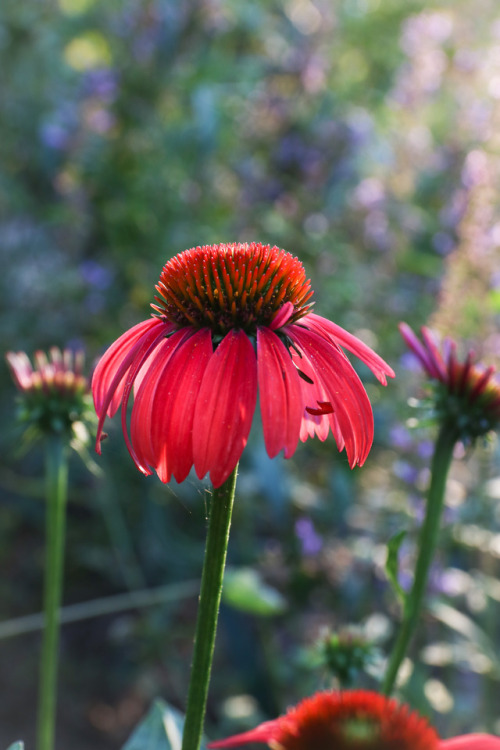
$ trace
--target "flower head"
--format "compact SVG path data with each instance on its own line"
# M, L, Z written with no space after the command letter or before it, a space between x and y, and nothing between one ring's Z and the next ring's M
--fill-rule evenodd
M500 382L495 374L495 368L491 366L486 368L474 363L473 352L469 351L463 363L458 361L456 351L456 343L447 337L440 348L439 341L433 332L424 326L421 330L422 342L405 322L399 325L401 334L407 345L416 356L429 377L436 382L435 408L437 417L440 421L447 421L452 424L461 439L473 439L497 428L500 423Z
M330 321L312 313L311 290L301 263L289 253L268 245L253 243L196 247L179 254L164 265L157 288L153 316L124 333L103 355L94 373L92 387L99 424L97 444L98 453L106 415L113 416L120 406L124 435L130 453L138 468L146 475L155 471L163 482L184 480L193 465L200 479L208 472L215 488L223 484L236 466L248 439L259 390L265 445L271 458L283 450L286 458L293 454L298 443L316 435L324 441L331 429L340 451L345 447L351 467L365 461L373 439L373 417L367 394L341 347L349 349L368 365L383 385L392 369L365 344ZM129 435L126 412L132 389L134 396Z
M266 743L273 750L500 750L500 738L484 735L467 735L440 742L437 734L427 721L407 706L385 696L370 691L354 690L338 692L320 692L304 700L281 717L263 724L248 732L208 744L207 748L228 748L254 743Z
M38 431L59 433L72 430L74 424L80 420L83 414L89 408L85 398L89 391L89 383L86 377L82 374L84 359L83 351L73 352L67 349L63 351L56 347L52 347L48 355L41 351L34 352L34 368L25 352L7 352L6 358L14 380L21 394L21 420L35 426Z

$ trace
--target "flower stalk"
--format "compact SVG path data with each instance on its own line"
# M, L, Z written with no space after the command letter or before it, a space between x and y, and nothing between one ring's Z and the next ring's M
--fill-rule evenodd
M401 665L405 656L419 620L423 601L426 590L429 571L437 544L444 502L446 483L455 445L459 438L456 426L453 422L446 421L441 427L436 440L431 467L431 478L427 498L425 517L420 532L418 546L418 553L413 583L412 587L405 600L402 623L388 663L381 691L387 695L391 694Z
M210 509L210 513L201 584L192 662L182 746L182 750L198 750L201 741L213 656L227 550L236 483L237 466L222 486L213 489Z
M58 648L59 642L59 616L62 590L68 471L67 441L64 434L54 433L46 437L46 521L44 597L43 607L44 613L44 624L39 682L39 694L37 740L37 750L53 750L54 746L57 694Z

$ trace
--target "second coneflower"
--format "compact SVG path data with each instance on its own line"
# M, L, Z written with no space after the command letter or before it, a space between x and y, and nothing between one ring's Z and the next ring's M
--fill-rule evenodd
M440 423L447 422L454 426L460 439L472 440L497 428L500 424L500 381L494 367L486 367L474 362L474 354L470 350L463 361L458 360L456 342L447 337L441 343L434 332L425 326L421 327L421 341L406 323L400 323L400 332L405 342L429 377L437 386L434 402L435 417Z
M367 345L334 323L311 312L311 290L302 265L293 255L270 245L252 244L224 244L194 248L176 255L164 267L159 280L153 316L124 333L105 353L95 369L92 386L96 411L100 419L97 446L99 452L105 415L112 416L121 407L123 429L128 449L137 467L146 475L155 471L163 482L184 480L193 465L199 478L208 473L215 488L221 486L235 469L247 441L259 392L265 444L271 458L283 450L285 457L291 457L300 441L315 436L324 441L331 430L340 451L345 447L350 466L364 463L373 440L373 420L371 406L363 386L341 347L357 355L384 385L394 371ZM126 413L131 391L135 390L129 435Z
M447 740L440 740L436 732L425 719L405 705L371 691L354 690L338 692L330 691L316 693L289 710L286 715L260 725L248 732L208 744L207 748L230 748L255 743L264 743L274 750L500 750L500 738L482 734L465 735Z

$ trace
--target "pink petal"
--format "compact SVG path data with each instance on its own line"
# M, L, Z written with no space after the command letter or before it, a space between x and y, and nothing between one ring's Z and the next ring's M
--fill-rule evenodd
M155 454L155 466L162 481L168 481L173 473L178 482L184 481L193 464L193 425L196 405L199 391L206 368L213 352L210 329L201 329L188 337L184 336L178 343L161 375L160 383L154 393L152 428L152 442Z
M124 385L124 375L132 360L129 355L138 341L151 330L166 323L157 318L151 318L138 324L124 333L109 347L98 362L92 377L92 388L96 413L101 417L104 402L115 379L116 373L120 370L123 376L114 388L114 394L111 401L106 408L108 412L108 416L112 417L117 410L120 403ZM128 364L123 367L124 363Z
M437 339L435 335L431 330L424 326L421 330L422 337L427 350L438 373L438 378L444 383L447 379L447 374L446 365L439 348Z
M232 330L226 335L213 354L206 369L198 396L195 413L193 437L193 449L194 463L197 475L201 478L209 471L213 487L221 486L237 465L247 441L255 408L257 393L257 360L252 344L243 331Z
M435 363L433 358L427 348L423 345L410 327L406 323L402 322L399 325L399 330L404 340L408 347L416 356L431 378L440 379L440 373Z
M252 730L221 740L209 743L207 745L208 750L215 750L219 748L224 748L235 747L250 743L267 743L273 739L277 734L279 730L279 720L272 720L261 724Z
M369 452L373 439L373 416L370 403L362 383L344 354L332 343L328 343L321 335L296 325L290 325L285 330L289 337L299 346L314 372L313 378L324 389L325 397L317 400L322 402L329 401L335 410L332 416L336 417L345 445L350 467L363 464ZM318 404L305 404L314 407Z
M500 750L500 737L483 734L469 734L446 740L442 740L439 744L440 750Z
M309 313L300 320L301 324L310 328L323 336L331 337L335 343L345 348L357 356L374 373L377 378L383 385L387 384L386 376L394 377L395 374L393 370L381 357L362 341L355 336L336 324L329 320L313 313Z
M257 333L257 359L260 402L265 444L268 455L272 458L283 449L285 457L289 458L295 451L299 438L303 407L300 379L289 352L278 336L268 329L259 327Z

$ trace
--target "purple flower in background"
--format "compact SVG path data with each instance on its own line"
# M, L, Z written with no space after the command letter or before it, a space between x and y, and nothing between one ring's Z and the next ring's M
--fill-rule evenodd
M86 73L84 80L84 94L87 96L93 96L98 98L105 102L109 102L113 101L117 93L118 85L117 75L112 69L106 68L92 70Z
M312 556L317 554L321 549L323 545L323 541L320 535L316 531L310 518L304 517L297 520L295 524L295 533L301 545L301 551L304 556Z
M408 429L403 424L396 424L391 428L389 437L392 446L406 451L410 450L413 445L412 437Z
M43 144L49 148L62 151L68 146L70 135L67 129L62 124L55 122L47 122L40 127L40 138Z
M109 288L113 281L114 275L112 271L94 260L86 260L80 264L80 272L83 279L88 285L98 290L103 291Z

